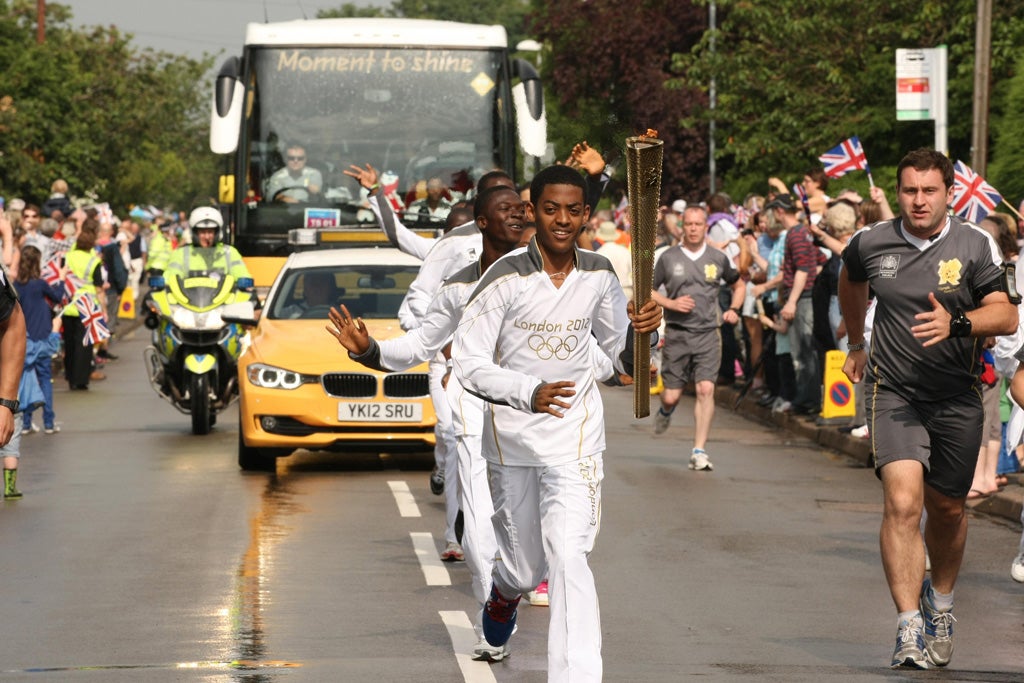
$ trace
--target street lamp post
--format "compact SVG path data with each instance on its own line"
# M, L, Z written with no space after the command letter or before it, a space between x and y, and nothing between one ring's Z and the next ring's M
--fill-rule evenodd
M713 195L716 191L715 129L716 85L713 69L709 87L709 110L710 114L709 129L709 194ZM714 63L715 47L715 32L717 27L716 4L715 0L711 0L709 7L709 28L710 32L709 45L709 50L712 56L712 63Z

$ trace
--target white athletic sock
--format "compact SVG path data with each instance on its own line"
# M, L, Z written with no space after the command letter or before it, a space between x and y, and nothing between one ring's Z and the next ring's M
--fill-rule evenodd
M912 611L900 612L898 615L897 624L898 628L900 624L911 621L914 617L921 617L920 610L910 610Z
M937 611L942 612L950 611L953 606L953 593L945 594L939 592L932 588L932 603Z

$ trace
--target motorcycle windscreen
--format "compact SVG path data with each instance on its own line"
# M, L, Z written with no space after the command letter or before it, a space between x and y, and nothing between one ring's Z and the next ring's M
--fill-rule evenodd
M229 278L224 273L217 271L191 271L184 277L174 274L175 286L171 289L177 289L184 298L184 303L187 307L198 310L208 309L220 304L219 295L226 286L230 286L228 282Z

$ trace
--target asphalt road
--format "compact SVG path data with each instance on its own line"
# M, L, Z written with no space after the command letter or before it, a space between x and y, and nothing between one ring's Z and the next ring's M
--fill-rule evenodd
M510 659L491 666L466 658L472 600L465 566L439 564L444 504L428 490L429 461L424 458L300 453L280 462L276 475L241 473L236 466L237 412L222 413L212 435L191 436L188 419L155 396L144 379L142 328L114 348L121 357L89 392L70 392L58 381L56 399L60 434L26 436L20 481L25 498L0 506L0 681L544 681L547 609L523 605ZM629 389L607 390L608 433L601 535L591 559L601 597L605 681L867 681L884 680L1021 681L1024 587L1010 581L1008 567L1016 552L1020 528L994 517L972 516L967 555L957 590L957 650L948 671L892 672L886 668L894 642L895 617L878 558L880 488L872 473L848 458L719 408L708 450L716 468L711 474L687 471L693 404L684 400L668 433L653 438L649 420L632 420Z

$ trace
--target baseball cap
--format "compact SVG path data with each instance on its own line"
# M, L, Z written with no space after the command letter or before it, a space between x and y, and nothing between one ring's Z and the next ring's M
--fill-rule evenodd
M797 209L792 196L788 194L779 194L765 205L765 209L781 208L786 211L796 211Z
M678 199L673 202L671 206L671 210L675 213L683 213L687 207L687 202L682 199Z

